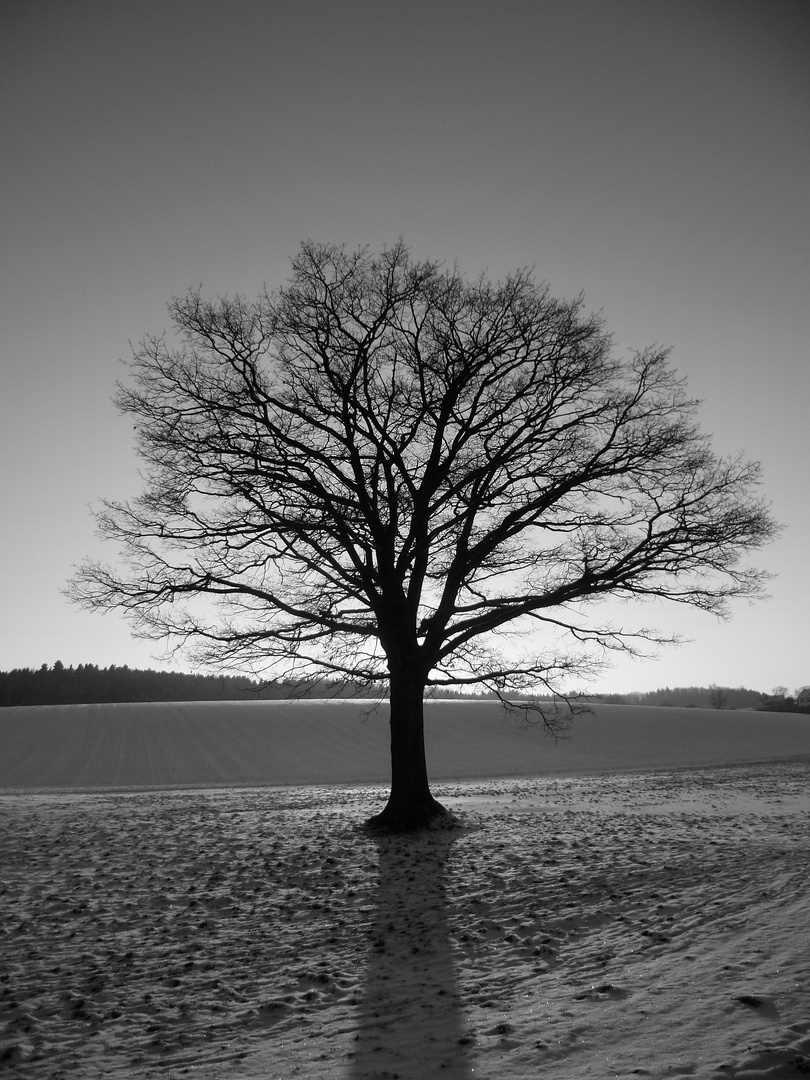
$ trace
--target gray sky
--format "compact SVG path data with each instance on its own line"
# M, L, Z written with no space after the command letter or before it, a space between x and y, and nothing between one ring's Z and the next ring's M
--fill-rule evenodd
M0 669L54 662L158 666L153 645L132 640L125 622L74 610L60 594L73 565L89 554L115 555L96 541L88 508L99 496L126 497L140 488L129 423L109 403L130 341L169 325L164 303L199 283L210 294L274 287L287 278L290 257L304 238L378 247L403 235L417 257L437 257L494 277L528 264L564 298L584 290L588 308L602 310L619 350L658 342L674 347L673 361L703 402L702 421L720 453L744 452L764 464L765 493L786 529L758 560L777 574L769 603L737 606L731 623L662 607L618 611L620 620L677 629L695 641L652 662L621 663L599 685L606 690L717 683L765 688L810 684L807 614L810 594L808 468L810 464L810 6L803 0L592 0L355 2L155 0L55 3L48 0L5 0L0 13L0 318L2 486Z

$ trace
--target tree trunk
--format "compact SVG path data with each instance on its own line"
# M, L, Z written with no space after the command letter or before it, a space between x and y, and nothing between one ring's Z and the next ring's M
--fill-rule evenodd
M452 827L457 821L431 794L428 780L424 736L424 699L425 680L411 671L392 671L390 683L391 789L388 802L384 810L368 821L368 827L395 830L407 830L423 828Z

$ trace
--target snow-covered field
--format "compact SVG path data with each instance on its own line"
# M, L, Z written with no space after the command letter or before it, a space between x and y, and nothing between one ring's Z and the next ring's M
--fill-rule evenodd
M358 718L357 705L279 705L270 724L266 706L129 706L52 710L3 710L0 721L0 1075L68 1080L114 1077L222 1080L432 1078L573 1080L580 1077L797 1078L810 1071L810 718L693 710L604 710L576 720L570 740L557 744L477 706L439 703L427 724L435 791L465 822L462 830L405 837L374 837L358 827L385 799L375 771L385 767L385 717Z

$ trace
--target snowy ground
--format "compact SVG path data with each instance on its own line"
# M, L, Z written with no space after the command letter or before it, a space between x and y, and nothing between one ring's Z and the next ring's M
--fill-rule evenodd
M463 1078L490 1080L597 1077L796 1078L810 1073L810 757L760 764L438 784L435 793L465 819L463 831L376 839L357 827L385 796L380 788L340 786L141 791L5 793L0 807L0 1075L43 1080L127 1077L342 1080Z

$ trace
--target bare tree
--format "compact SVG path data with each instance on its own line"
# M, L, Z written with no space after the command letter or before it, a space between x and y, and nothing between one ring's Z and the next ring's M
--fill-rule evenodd
M756 492L758 465L715 456L695 420L696 405L659 347L617 359L601 319L583 314L582 301L560 302L523 270L494 285L482 277L472 282L437 263L414 261L402 241L380 255L306 242L294 260L289 284L250 303L241 296L208 301L197 290L169 305L178 343L148 336L133 352L130 384L118 388L117 406L135 419L139 453L145 465L145 493L131 503L105 502L97 518L102 535L117 542L126 557L124 569L88 563L74 577L69 595L92 610L124 609L139 634L159 640L170 634L200 662L303 677L321 673L390 687L392 785L389 800L376 823L404 827L423 824L444 813L429 791L422 729L425 687L484 684L503 695L558 690L608 653L673 639L646 628L628 630L598 620L598 603L605 598L662 598L723 615L730 597L760 595L764 575L739 561L773 536L774 522Z
M711 684L709 687L709 704L713 709L722 710L728 705L729 697L727 689L717 684Z

